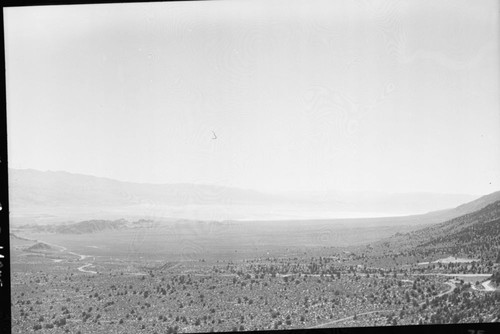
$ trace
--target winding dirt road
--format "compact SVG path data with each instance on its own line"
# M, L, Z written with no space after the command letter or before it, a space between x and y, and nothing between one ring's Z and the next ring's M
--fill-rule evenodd
M87 258L93 257L95 260L95 257L88 255L79 254L68 250L66 247L59 245L46 242L44 242L44 243L57 248L61 251L59 252L65 252L72 255L79 257L78 261L81 261ZM96 271L88 270L84 269L86 268L95 265L91 262L83 265L77 268L78 271L87 273L96 274L98 273ZM55 259L54 262L56 262ZM59 262L61 261L56 261Z
M94 265L91 263L87 263L89 264L86 264L82 266L77 268L78 271L94 274L98 274L97 273L96 271L89 270L85 270L85 268L92 266Z

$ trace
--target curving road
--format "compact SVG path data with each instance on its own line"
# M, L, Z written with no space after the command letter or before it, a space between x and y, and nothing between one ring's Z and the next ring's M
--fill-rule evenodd
M86 264L82 266L77 268L78 271L94 274L98 274L97 273L96 271L89 270L85 270L85 268L92 266L94 265L91 263L87 263L89 264Z
M452 282L446 282L444 283L450 286L450 289L435 296L430 300L432 300L439 297L443 296L443 295L452 293L455 290L456 286L457 285ZM422 303L418 305L422 305L425 303Z
M492 286L491 285L491 280L487 280L487 281L481 283L482 287L483 287L482 289L478 289L475 285L472 285L471 287L473 290L489 292L493 292L496 291L496 288Z
M60 252L65 252L72 255L79 257L78 261L81 261L85 259L94 256L80 254L70 251L65 247L60 245L44 242L44 243L54 247L59 248ZM77 268L78 271L87 273L96 274L98 273L95 271L89 270L85 270L85 268L92 266L93 266L93 263L87 263ZM55 259L54 262L56 262ZM61 261L56 261L59 262Z

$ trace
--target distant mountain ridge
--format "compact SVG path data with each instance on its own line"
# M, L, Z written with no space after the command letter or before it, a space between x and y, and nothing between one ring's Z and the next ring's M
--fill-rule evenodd
M12 201L16 204L16 202L32 204L41 204L68 205L63 202L88 205L107 205L140 204L146 202L153 203L168 203L174 205L221 203L226 201L259 203L275 199L274 196L251 190L233 188L220 186L188 184L184 183L170 184L155 184L124 182L107 178L62 172L9 169L9 184L13 191ZM31 192L22 192L27 190Z
M292 219L325 219L338 218L336 214L353 212L361 217L374 216L393 216L447 209L477 198L469 195L411 193L405 194L340 192L273 194L250 190L211 185L177 184L143 184L117 181L107 178L61 172L9 169L10 213L16 223L45 222L64 222L100 219L114 220L121 218L149 218L159 217L207 220L229 220L250 219L264 220L268 217L284 217L283 220ZM435 213L435 220L449 218L449 211Z
M91 234L109 230L116 230L132 226L133 225L143 224L148 221L141 221L130 223L127 220L122 219L118 220L94 220L82 221L75 223L60 224L44 225L36 226L38 225L31 226L29 225L21 226L21 228L30 228L37 232L43 232L65 234Z
M126 222L121 220L116 221L96 220L90 221L84 221L72 224L60 226L55 227L56 232L64 234L81 234L94 233L106 230L112 230L119 229L125 226Z

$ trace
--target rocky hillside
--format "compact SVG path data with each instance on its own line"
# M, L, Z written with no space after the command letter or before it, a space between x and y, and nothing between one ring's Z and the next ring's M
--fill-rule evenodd
M428 256L434 253L447 254L459 257L465 257L487 261L500 262L500 201L497 201L481 209L441 223L430 226L413 232L397 235L374 244L374 249L392 249L393 253L398 252L414 252Z

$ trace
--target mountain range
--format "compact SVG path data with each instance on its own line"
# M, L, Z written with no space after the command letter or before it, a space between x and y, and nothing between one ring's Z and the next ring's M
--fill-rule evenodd
M100 219L141 218L177 218L211 220L251 220L324 219L351 217L369 217L400 216L432 212L428 217L432 220L443 220L460 214L494 199L499 194L491 194L492 198L458 194L412 193L400 194L373 192L333 192L269 193L252 190L210 185L182 184L145 184L119 181L111 179L65 172L40 171L28 169L9 169L9 195L11 220L15 223L29 223L62 222Z

